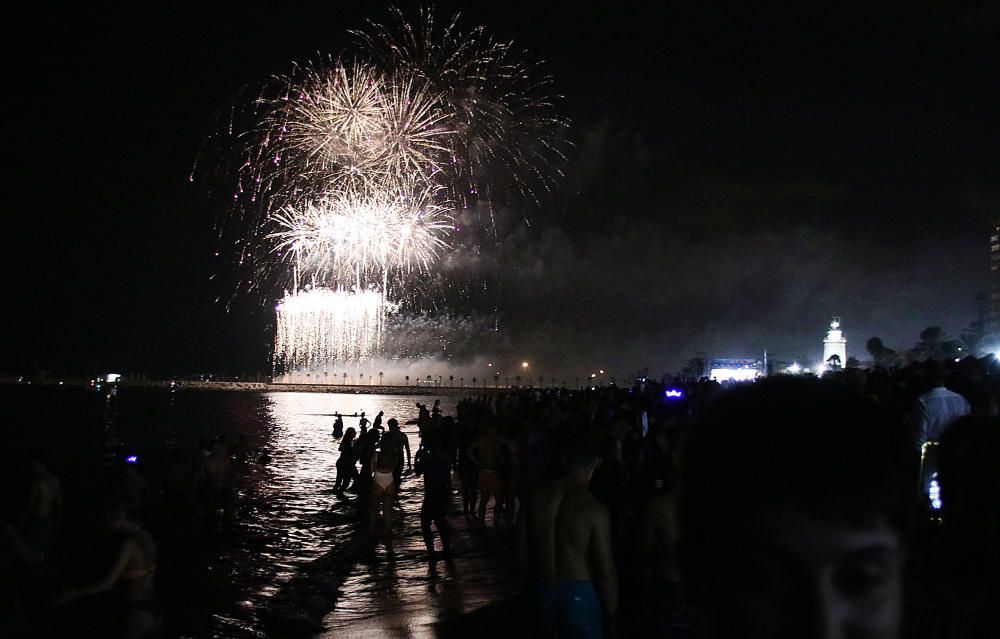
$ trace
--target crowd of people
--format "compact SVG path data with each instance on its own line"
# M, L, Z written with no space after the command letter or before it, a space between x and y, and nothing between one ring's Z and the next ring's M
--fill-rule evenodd
M849 369L815 377L778 376L728 388L710 380L638 381L634 386L585 389L506 389L460 400L454 416L417 404L419 445L414 454L397 418L366 420L346 429L339 414L332 430L339 453L333 490L342 497L354 494L362 533L392 543L393 520L403 482L422 483L421 531L430 563L451 556L451 502L461 502L461 517L508 540L523 577L522 604L530 608L539 637L651 636L722 638L784 637L965 638L1000 636L1000 367L994 357L956 362L925 362L894 370ZM127 464L113 479L98 518L117 545L99 580L63 588L43 598L46 608L65 606L102 592L117 592L117 634L129 637L156 637L161 620L155 597L156 546L142 523L149 490ZM45 572L48 548L59 529L61 502L59 483L38 453L22 469L28 490L0 528L4 636L24 636L40 601L29 577ZM203 443L193 460L174 452L159 491L171 519L197 526L226 526L232 523L234 483L240 465L268 462L265 453L250 454L242 440L230 445L221 438Z

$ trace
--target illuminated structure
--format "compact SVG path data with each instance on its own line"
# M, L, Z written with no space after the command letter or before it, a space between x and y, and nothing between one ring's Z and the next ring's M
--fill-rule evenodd
M824 352L822 364L825 366L831 366L830 358L836 355L839 361L837 367L842 368L846 366L847 360L846 347L847 341L840 327L840 317L834 317L831 322L829 330L823 342L824 346Z
M727 358L725 359L714 359L709 362L709 378L722 383L731 382L751 381L764 374L764 364L760 359L750 358Z

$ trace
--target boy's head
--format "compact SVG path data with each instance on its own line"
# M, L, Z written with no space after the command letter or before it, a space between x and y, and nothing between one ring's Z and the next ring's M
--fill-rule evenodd
M703 609L710 638L797 637L896 637L901 607L902 545L915 489L899 460L906 448L872 404L848 390L810 380L778 379L724 392L687 435L682 458L678 510L680 527L679 558L688 589Z

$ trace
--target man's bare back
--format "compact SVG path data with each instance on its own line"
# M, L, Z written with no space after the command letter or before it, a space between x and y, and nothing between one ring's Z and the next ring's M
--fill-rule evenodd
M568 477L543 486L527 499L520 519L518 533L518 550L522 571L536 582L542 618L559 627L567 619L590 620L586 634L595 631L603 633L600 614L602 608L612 630L618 603L617 577L611 544L611 524L608 509L594 497L587 488L597 460L593 459L590 463L572 465ZM572 606L589 599L597 610L573 610Z

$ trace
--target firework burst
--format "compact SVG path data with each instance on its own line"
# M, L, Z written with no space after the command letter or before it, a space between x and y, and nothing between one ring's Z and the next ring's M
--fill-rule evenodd
M353 33L361 47L358 59L327 58L294 67L290 74L270 79L246 113L250 126L230 128L227 136L240 158L233 198L240 259L256 267L256 287L279 284L288 291L277 308L278 326L274 361L280 367L316 367L329 360L362 360L378 350L387 315L410 292L431 278L439 258L452 248L457 211L474 210L481 229L490 230L496 198L510 204L516 197L533 202L558 179L558 166L565 158L567 121L556 114L549 76L538 73L538 64L509 44L496 41L479 28L464 32L458 28L458 16L438 28L432 11L422 11L419 22L411 23L396 9L389 27L369 22L369 29Z

